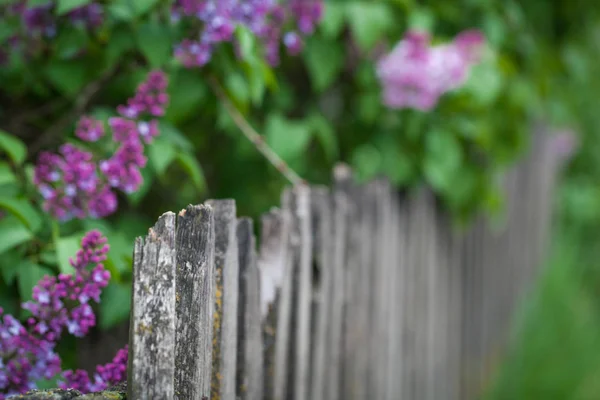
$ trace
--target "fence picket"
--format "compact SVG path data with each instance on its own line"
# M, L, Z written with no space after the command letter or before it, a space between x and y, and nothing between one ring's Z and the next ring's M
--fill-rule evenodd
M144 400L174 398L175 356L173 350L175 346L175 279L176 259L175 236L175 215L169 212L162 215L146 237L136 239L134 251L133 282L130 330L128 398Z
M214 209L215 231L215 276L216 288L213 336L213 359L211 394L211 400L226 399L234 399L236 394L237 346L237 327L238 315L237 311L239 283L239 272L236 231L236 208L234 200L210 200L205 203Z
M237 396L243 400L263 400L263 373L264 369L263 360L262 333L260 307L260 283L256 257L256 242L253 231L253 221L248 218L238 219L237 228L237 236L240 280L239 284L238 323L238 331L237 388Z
M213 209L209 206L189 206L180 212L177 218L176 238L177 258L176 295L177 327L175 353L176 360L175 393L177 399L186 399L199 400L210 395L212 354L213 316L215 292L214 283L214 264L215 230Z

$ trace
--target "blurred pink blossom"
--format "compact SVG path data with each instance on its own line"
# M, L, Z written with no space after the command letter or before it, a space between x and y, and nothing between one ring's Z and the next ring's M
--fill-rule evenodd
M409 31L390 53L382 58L377 65L377 73L383 88L383 101L388 107L397 109L410 108L426 111L433 109L441 96L446 92L462 86L468 78L471 67L480 60L484 37L479 31L469 30L461 33L450 43L435 46L431 46L429 34L425 32Z

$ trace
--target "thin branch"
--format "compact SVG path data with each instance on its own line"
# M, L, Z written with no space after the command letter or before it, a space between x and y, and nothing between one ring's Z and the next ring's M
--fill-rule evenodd
M236 125L244 135L269 162L294 185L302 185L306 183L297 173L290 168L288 164L269 147L262 136L253 128L229 99L226 95L222 87L215 77L210 77L209 82L213 89L217 97L223 104L226 110Z
M42 132L36 141L29 146L29 153L33 154L55 137L63 132L72 122L76 118L82 115L94 96L114 74L116 67L114 67L107 70L97 79L86 86L75 100L73 108L46 130Z

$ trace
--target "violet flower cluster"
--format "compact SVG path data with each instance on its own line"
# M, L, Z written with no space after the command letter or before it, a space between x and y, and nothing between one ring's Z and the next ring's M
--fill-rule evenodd
M382 58L377 65L377 73L383 89L383 101L386 106L396 109L411 108L423 111L429 111L435 106L442 95L463 85L468 78L472 66L479 61L484 43L484 38L481 32L474 30L468 30L459 34L452 42L434 46L430 45L430 36L424 32L409 31L390 53Z
M7 25L11 22L16 22L20 25L20 29L0 43L0 65L7 62L12 51L24 51L28 54L37 47L30 44L46 39L54 38L57 34L59 22L64 21L72 26L78 26L88 30L96 29L101 26L104 21L104 11L102 6L95 2L74 8L62 16L58 17L55 12L58 1L50 0L42 4L31 4L26 0L20 0L4 5L0 4L0 25Z
M12 12L21 16L22 23L26 33L30 36L54 37L57 32L57 26L58 22L55 11L57 5L57 1L50 0L46 3L34 5L29 5L27 0L22 0L12 5ZM96 28L102 24L103 20L103 9L100 4L92 2L92 3L75 8L67 13L65 16L71 24L80 25L88 29Z
M55 350L55 346L65 330L72 335L79 337L85 335L96 322L90 301L99 302L102 289L107 286L111 274L104 267L102 263L106 258L109 248L106 238L97 231L90 231L81 240L81 248L70 262L74 269L74 274L61 274L57 277L47 276L41 279L33 289L32 300L22 304L22 308L31 314L23 324L11 315L7 314L0 308L0 381L0 400L6 396L22 393L35 387L35 382L41 379L50 379L60 373L60 359ZM105 378L120 377L117 373L107 372Z
M263 44L267 61L274 66L280 62L280 43L284 44L289 54L296 55L303 49L303 37L312 34L323 13L323 0L289 0L281 4L273 0L176 0L172 15L174 20L185 22L191 27L195 37L183 40L175 49L175 55L187 68L200 67L209 62L216 46L224 42L234 42L234 32L237 26L243 26L256 35Z
M64 381L59 381L59 387L65 389L76 389L83 393L87 393L101 391L106 389L112 385L126 380L127 374L128 350L128 345L119 350L111 362L104 365L97 366L94 376L94 381L91 380L87 371L81 370L71 371L71 370L63 372Z
M60 147L58 153L43 152L39 155L34 175L34 181L44 200L43 209L62 222L74 218L103 218L116 211L118 204L116 189L130 194L138 189L143 181L140 169L145 166L147 160L144 154L145 144L149 144L159 134L157 117L164 115L168 100L166 75L160 71L152 71L146 80L138 86L135 96L117 108L118 116L109 119L108 124L112 132L112 145L115 149L111 157L102 159L90 151L82 150L71 144L65 144ZM75 133L78 138L86 142L97 142L105 137L105 127L102 121L97 120L85 115L78 122Z

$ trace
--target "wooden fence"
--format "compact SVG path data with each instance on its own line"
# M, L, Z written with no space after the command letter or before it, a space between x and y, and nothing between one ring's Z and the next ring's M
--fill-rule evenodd
M233 200L212 200L197 206L189 206L178 214L164 213L145 238L136 240L134 255L134 278L130 324L129 391L130 399L256 399L333 400L364 399L459 400L476 398L490 376L508 337L509 323L517 301L532 280L534 269L540 263L550 219L550 196L558 163L544 135L537 135L531 155L507 175L508 217L503 229L493 229L483 218L465 231L457 230L448 222L428 191L422 190L412 194L397 194L386 180L354 185L350 170L342 164L334 169L334 188L299 186L285 191L280 205L261 217L258 245L251 219L237 217Z

